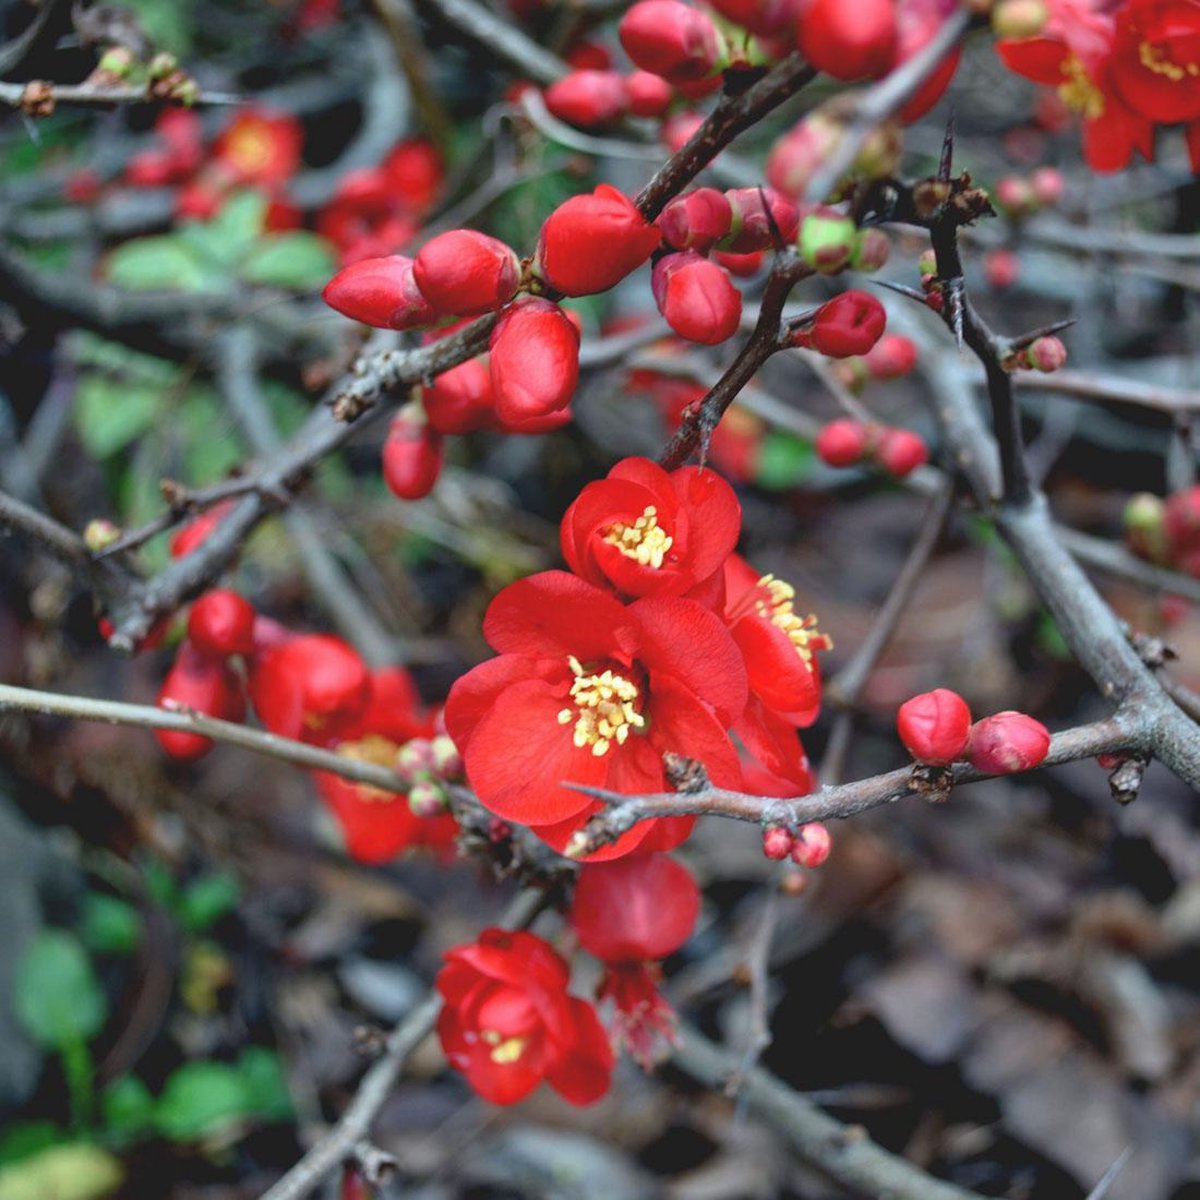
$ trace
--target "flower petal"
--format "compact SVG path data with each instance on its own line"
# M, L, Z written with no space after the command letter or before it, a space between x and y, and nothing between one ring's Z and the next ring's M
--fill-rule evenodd
M546 1081L568 1102L577 1105L587 1105L599 1099L609 1090L614 1062L614 1056L608 1036L591 1004L573 996L570 1000L574 1029L574 1035L570 1049L560 1062L546 1072Z
M685 467L671 474L671 484L680 500L680 504L689 514L689 535L686 550L691 573L697 581L705 579L721 568L725 560L732 552L740 535L742 514L740 504L732 488L720 475L710 469L695 467Z
M786 633L765 617L753 613L737 621L730 631L744 657L750 689L768 707L781 712L806 714L819 703L819 690L815 674L801 657Z

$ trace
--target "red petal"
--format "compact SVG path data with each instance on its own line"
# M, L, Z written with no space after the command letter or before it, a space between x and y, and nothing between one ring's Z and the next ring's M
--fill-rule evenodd
M722 722L680 682L665 676L657 676L652 696L650 718L650 739L661 752L670 751L700 761L713 784L735 788L741 785L741 770L737 754Z
M1069 55L1068 48L1060 39L1034 38L1001 40L995 43L996 52L1007 67L1017 74L1041 84L1056 86L1063 82L1064 74L1063 65Z
M446 703L444 718L447 731L462 754L479 722L509 688L517 684L538 678L551 680L555 674L562 677L564 696L569 669L564 662L560 670L556 665L549 669L534 660L515 655L502 655L478 665L457 680L452 687Z
M788 781L792 788L788 795L804 794L813 787L813 779L802 743L791 722L763 705L757 697L752 696L742 717L734 727L736 733L751 754L770 774Z
M580 998L570 998L574 1028L574 1037L570 1049L561 1062L546 1072L546 1081L570 1103L578 1105L587 1105L599 1099L609 1090L614 1062L614 1055L607 1035L592 1005Z
M734 491L724 479L714 471L696 467L685 467L671 474L671 483L689 517L688 527L687 560L691 573L696 580L702 580L719 570L736 545L741 529L741 507Z
M645 823L652 827L639 848L639 853L666 852L674 849L683 843L690 835L698 818L692 815L652 819Z
M769 707L781 712L805 713L818 703L818 688L816 678L787 635L767 618L755 614L744 617L733 625L731 632L744 657L750 688Z
M590 802L584 811L565 821L550 825L531 827L533 833L559 853L564 853L574 834L583 828L591 817L606 807L598 802ZM579 860L588 863L603 862L622 857L640 849L657 821L647 820L638 823L616 841Z

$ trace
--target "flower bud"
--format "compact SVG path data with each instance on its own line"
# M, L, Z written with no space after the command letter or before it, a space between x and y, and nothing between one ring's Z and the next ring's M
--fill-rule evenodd
M800 7L797 23L797 45L804 58L815 68L843 81L850 82L867 78L878 78L890 70L896 57L898 32L895 0L856 0L851 5L844 0L806 0Z
M923 279L928 276L936 277L937 269L936 253L931 249L922 252L918 259L918 272Z
M463 772L463 761L460 753L452 738L444 734L435 737L430 744L430 753L432 768L438 777L445 779L453 779L461 776Z
M1123 515L1126 542L1133 553L1149 561L1164 562L1170 560L1170 546L1186 546L1194 534L1185 506L1179 504L1178 498L1187 497L1187 492L1175 494L1166 504L1160 498L1149 493L1135 494L1126 504ZM1170 527L1165 523L1168 510L1172 515Z
M193 604L188 617L188 639L197 650L210 657L220 659L233 655L249 655L255 651L254 629L256 617L255 609L244 597L229 589L213 589L200 596Z
M325 287L321 297L332 308L353 320L379 328L402 330L426 326L436 322L439 316L419 289L414 278L412 259L395 254L387 257L363 259L339 271Z
M495 399L495 411L503 423L541 417L565 408L574 393L579 373L579 331L558 304L539 298L525 300L512 306L498 321L490 340L490 370Z
M1014 286L1020 276L1020 260L1017 254L1005 248L1000 248L988 252L984 260L984 272L990 287L1002 291Z
M793 201L771 188L755 188L731 189L725 193L731 207L731 225L729 234L720 241L720 248L725 251L742 254L769 249L775 245L777 236L785 244L795 239L799 218L799 210Z
M818 868L829 858L832 848L832 839L826 826L819 822L811 822L800 827L790 849L791 860L798 865L810 868Z
M995 199L1000 208L1010 217L1019 217L1027 214L1036 207L1036 200L1031 186L1025 179L1015 176L1004 176L995 185Z
M971 714L966 701L958 694L948 689L941 688L912 697L902 704L897 713L897 730L901 740L915 760L937 766L946 766L963 756L971 730Z
M157 706L168 709L184 709L225 720L241 722L245 715L245 700L239 679L224 663L207 658L186 642L181 645L174 664L168 673L157 698ZM165 752L173 758L188 761L199 758L212 748L213 740L198 734L177 731L157 730L154 735Z
M1045 0L997 0L991 11L991 25L993 34L999 39L1020 39L1037 37L1049 20L1050 12Z
M821 353L833 358L844 358L865 354L878 342L886 327L886 313L881 303L873 296L861 291L851 290L842 293L823 305L814 316L808 338L814 348Z
M733 275L739 278L750 278L757 274L762 266L764 258L764 251L758 251L742 254L714 251L712 256L714 260Z
M891 244L887 234L881 229L868 229L859 232L857 244L851 257L850 265L852 269L861 272L870 272L878 270L886 264L890 255Z
M766 160L765 175L768 182L781 193L793 199L800 199L805 193L811 179L826 161L843 135L842 124L816 113L799 122L793 129L775 142Z
M502 241L474 230L456 229L439 235L422 247L413 263L413 273L421 293L438 313L450 315L469 316L497 310L514 297L520 282L521 265L517 254Z
M652 276L652 289L659 310L673 331L688 340L707 345L716 345L733 335L738 329L742 308L742 297L724 268L691 251L663 256L656 264Z
M102 551L117 541L121 535L121 528L111 521L100 517L88 522L83 533L83 539L87 548L91 553L96 554Z
M1068 356L1065 345L1059 338L1051 336L1038 338L1021 352L1020 358L1023 365L1043 373L1052 373L1065 365Z
M903 478L927 462L929 457L928 447L920 436L908 430L897 428L885 428L880 435L873 451L874 460L881 468L897 478Z
M823 427L815 442L816 452L823 462L832 467L844 467L860 462L868 450L870 439L870 430L864 423L853 419L844 418L830 422Z
M814 270L823 274L836 274L847 267L858 245L858 230L851 218L823 205L804 216L799 225L798 249L802 258Z
M732 221L732 211L730 201L726 194L714 188L703 187L676 198L667 204L657 221L665 242L676 249L705 253L730 232Z
M432 777L434 766L432 745L429 739L419 737L410 739L398 748L395 755L394 766L397 773L410 782L415 782Z
M1065 192L1065 181L1061 172L1056 168L1047 166L1036 169L1030 177L1030 186L1035 198L1040 205L1048 207L1059 203Z
M701 80L716 73L723 64L724 47L715 25L707 15L677 0L640 0L627 11L617 28L621 44L636 66L661 77L675 85Z
M912 340L902 335L885 334L865 356L865 364L868 371L873 378L880 380L888 380L903 377L913 370L917 361L917 349Z
M662 116L670 106L674 93L670 84L659 76L650 72L638 70L625 77L624 84L629 111L637 117L655 118Z
M793 5L786 0L711 0L711 7L734 24L756 35L769 37L786 29L794 16Z
M968 754L970 763L977 769L990 774L1006 774L1032 769L1041 764L1049 751L1051 736L1045 726L1028 715L1014 711L1006 711L985 718L974 724L970 729Z
M1200 486L1193 486L1170 495L1161 507L1163 527L1173 558L1200 548ZM1148 515L1149 505L1143 500L1142 506Z
M780 861L788 857L792 848L793 838L789 830L783 826L770 826L763 830L762 840L763 852L766 858L776 861Z
M704 123L704 119L701 114L692 110L675 113L664 121L660 133L661 142L673 154L678 153Z
M555 209L542 225L536 261L536 270L551 287L567 296L578 296L606 291L647 260L660 243L661 235L657 227L647 221L629 199L614 188L602 184L590 195L574 196Z
M545 106L554 116L573 125L585 128L607 124L624 115L629 104L625 81L619 73L611 70L585 70L575 71L551 85L544 93Z
M477 357L466 361L436 376L431 385L422 389L422 404L431 428L442 434L465 434L486 427L493 418L494 396L489 368L482 358Z
M446 801L445 793L437 783L432 781L419 781L413 785L408 794L408 804L413 815L422 818L431 818L445 811Z
M393 419L381 454L384 482L396 497L406 500L417 500L429 494L437 480L444 464L444 445L442 435L405 409Z

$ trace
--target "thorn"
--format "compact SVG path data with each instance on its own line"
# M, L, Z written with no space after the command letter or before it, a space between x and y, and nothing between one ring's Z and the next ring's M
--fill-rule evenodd
M1071 318L1054 322L1013 338L1009 342L1011 349L1017 351L1025 348L1040 338L1054 335L1075 324L1077 319Z
M1129 1145L1123 1151L1108 1169L1092 1191L1088 1195L1087 1200L1102 1200L1107 1194L1111 1186L1127 1163L1133 1152L1133 1146Z
M943 281L943 293L945 300L944 318L954 334L958 350L962 350L964 337L963 333L965 304L964 279L959 276Z
M940 182L948 183L951 178L955 133L955 115L952 107L947 119L937 177Z
M892 291L913 300L924 307L928 307L925 293L919 289L907 285L880 279L874 279L869 282L875 285Z

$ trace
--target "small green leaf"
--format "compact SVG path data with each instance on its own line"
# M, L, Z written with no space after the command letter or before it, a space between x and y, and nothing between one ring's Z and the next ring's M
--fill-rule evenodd
M154 1118L156 1127L167 1138L180 1142L196 1141L222 1130L245 1117L252 1107L246 1084L238 1070L227 1064L215 1062L195 1062L186 1064L172 1073L156 1106Z
M189 932L196 933L205 931L216 921L235 907L239 898L240 890L236 878L227 871L204 876L195 880L183 890L177 910L181 922Z
M158 905L164 908L173 909L177 901L177 891L175 883L168 868L158 858L149 858L144 861L142 872L147 892Z
M809 475L814 459L812 444L785 432L771 432L763 437L760 447L755 482L760 486L770 490L781 491L796 487Z
M107 276L113 284L131 290L201 291L218 285L218 281L196 256L193 250L181 237L168 235L130 240L113 250L107 260Z
M56 1050L88 1041L100 1031L106 1018L107 1002L95 976L89 959L78 941L70 934L54 930L44 932L27 948L18 965L15 982L14 1011L23 1028L38 1044Z
M143 1082L134 1076L124 1076L107 1086L101 1097L101 1110L105 1133L114 1140L123 1143L136 1139L152 1128L155 1115L155 1100Z
M121 450L153 427L158 417L162 393L156 388L130 384L122 384L99 375L89 375L82 380L77 391L74 415L76 429L88 452L96 458L106 458Z
M177 235L199 261L222 276L231 275L262 236L268 201L264 194L254 191L238 191L228 198L210 221L189 221L182 224Z
M249 255L241 271L241 276L249 282L303 291L315 289L327 283L337 267L329 243L313 233L297 231L269 235L261 239Z
M91 892L85 897L80 924L80 934L88 949L98 954L127 954L136 949L140 936L140 920L135 908L126 902L103 893Z
M250 1046L240 1056L238 1064L253 1111L256 1115L269 1120L287 1120L293 1115L294 1110L279 1055L266 1047Z
M98 1200L114 1191L122 1182L123 1170L118 1160L104 1149L91 1143L77 1142L47 1148L35 1155L0 1170L0 1200Z
M53 1145L60 1143L66 1135L54 1123L47 1121L35 1121L13 1125L0 1134L0 1167L28 1158Z

